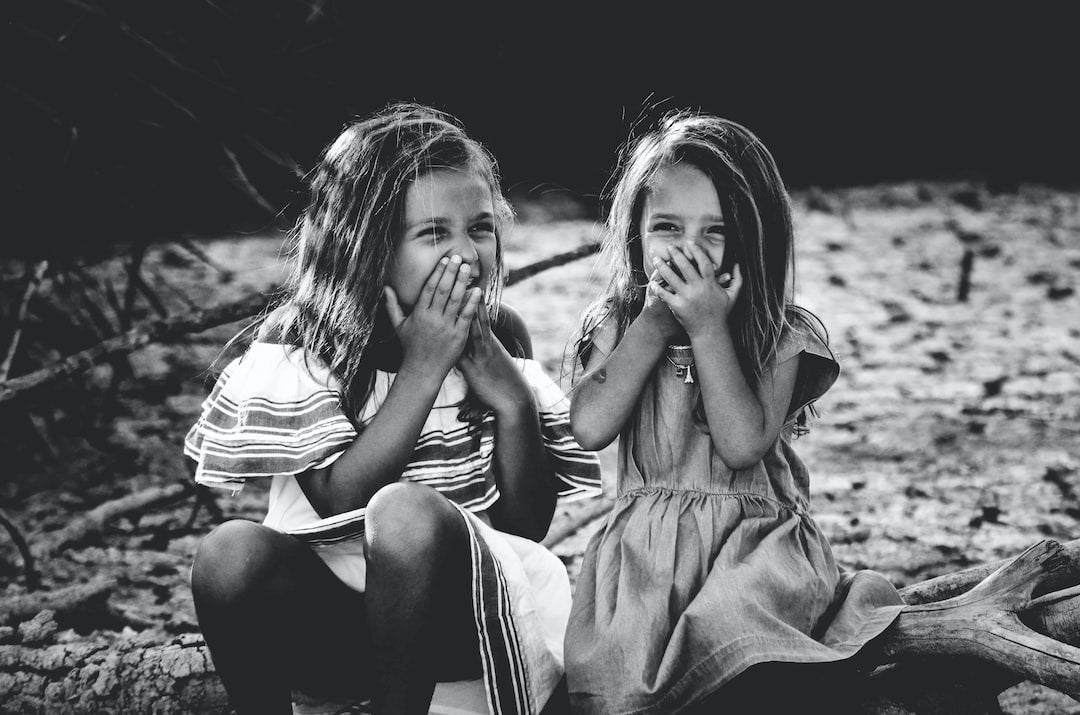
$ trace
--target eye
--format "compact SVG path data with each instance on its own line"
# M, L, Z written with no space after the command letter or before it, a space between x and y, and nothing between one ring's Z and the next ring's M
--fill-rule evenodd
M474 233L495 234L495 227L493 222L489 221L481 221L470 227L470 231Z
M705 230L705 235L712 240L723 240L725 237L725 228L723 224L719 224L708 226Z
M420 239L430 240L436 242L444 237L446 233L445 228L437 225L430 225L421 229L420 229L416 235Z
M678 226L671 222L667 221L661 221L656 223L652 226L651 230L655 232L672 232L678 230Z

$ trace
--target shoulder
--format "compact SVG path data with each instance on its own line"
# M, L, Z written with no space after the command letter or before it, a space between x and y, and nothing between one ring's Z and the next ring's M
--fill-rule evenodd
M517 310L508 304L502 303L499 308L498 317L492 327L493 331L506 348L509 353L515 357L532 358L533 354L531 338L523 318Z
M782 364L794 358L799 358L795 386L788 412L790 417L822 396L837 381L840 371L840 366L828 344L828 335L821 321L809 311L796 308L789 312L788 323L780 337L777 353L777 364Z
M339 381L327 365L317 356L298 346L255 340L243 354L232 361L218 377L218 384L231 399L238 402L250 399L265 399L288 402L307 399L316 394L340 394L342 390Z
M789 311L787 323L782 331L777 347L777 362L781 363L804 354L835 364L836 359L829 345L828 334L823 324L817 316L801 308L794 308Z

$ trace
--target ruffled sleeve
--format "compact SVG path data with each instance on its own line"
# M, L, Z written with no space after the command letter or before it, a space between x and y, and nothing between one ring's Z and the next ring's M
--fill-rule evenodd
M777 352L777 364L781 364L795 357L801 357L793 395L787 413L787 420L795 417L806 407L823 395L836 382L840 370L839 365L821 335L802 320L793 323L782 333Z
M577 443L570 430L569 401L562 391L547 375L536 360L516 358L521 370L532 390L538 407L543 442L553 462L559 497L572 500L600 495L602 490L599 459L596 452L584 449Z
M334 462L357 435L356 428L340 408L341 390L337 381L321 361L313 358L305 359L304 350L295 347L255 342L243 356L230 363L221 374L208 398L203 402L201 415L185 437L184 453L196 461L195 479L200 484L239 491L247 479L297 474L313 468L323 468Z

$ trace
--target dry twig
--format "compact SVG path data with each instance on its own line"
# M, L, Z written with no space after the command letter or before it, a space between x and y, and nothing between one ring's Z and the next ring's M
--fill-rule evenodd
M33 556L25 539L15 524L0 511L0 523L8 532L22 559L26 586L29 591L36 591L40 586L40 577L35 568Z
M12 324L12 336L4 359L0 366L0 382L6 380L18 346L26 316L29 303L41 282L48 267L48 260L39 260L32 269L28 265L27 272L27 284L18 308L13 317Z

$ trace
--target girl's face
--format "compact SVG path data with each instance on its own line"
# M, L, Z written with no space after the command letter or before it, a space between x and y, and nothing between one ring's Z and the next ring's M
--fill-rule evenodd
M665 166L658 170L650 184L645 200L639 227L642 244L644 267L647 274L652 274L652 259L669 260L671 249L693 243L703 249L715 266L720 267L725 249L725 222L719 198L713 183L705 173L690 164L680 163Z
M491 189L482 178L471 172L448 169L437 169L422 175L409 186L405 196L403 233L398 236L394 263L390 273L389 285L394 290L403 309L411 311L424 285L443 257L460 256L463 263L470 265L472 278L468 287L486 287L496 261L497 243L494 208Z

